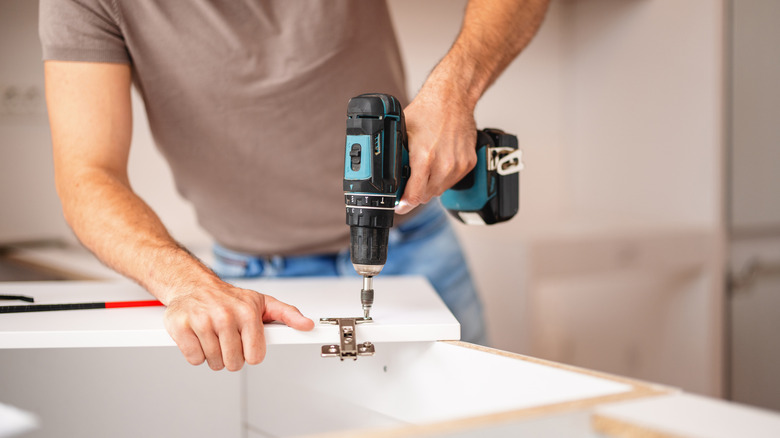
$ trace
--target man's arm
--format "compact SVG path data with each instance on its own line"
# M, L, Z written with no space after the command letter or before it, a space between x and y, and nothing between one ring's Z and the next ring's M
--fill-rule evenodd
M238 370L246 363L259 364L266 355L262 321L279 320L296 329L310 330L314 324L294 307L259 293L234 287L222 281L209 269L173 240L156 214L131 189L127 173L127 164L131 140L132 118L130 94L131 74L128 65L48 61L45 65L46 93L53 143L56 186L66 219L82 243L110 267L139 283L166 305L165 326L189 362L196 365L206 360L212 369Z
M405 110L409 144L411 175L397 212L403 214L449 189L474 167L477 159L475 154L476 128L473 113L478 100L486 90L530 41L540 26L547 8L548 0L470 0L466 9L461 30L452 47L431 73L415 98Z

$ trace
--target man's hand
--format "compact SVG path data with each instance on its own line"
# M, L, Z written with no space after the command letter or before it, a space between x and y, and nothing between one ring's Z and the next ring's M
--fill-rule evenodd
M476 126L473 115L473 106L455 93L449 92L445 86L430 80L404 112L409 142L409 154L411 174L400 203L396 210L399 214L404 214L421 204L429 202L432 198L440 195L455 184L475 166L477 159L475 151L476 133Z
M548 0L469 0L460 33L445 57L438 63L415 98L408 106L405 113L409 143L410 177L396 212L403 214L449 189L471 170L477 162L475 150L476 130L473 113L477 102L485 91L530 41L540 26L547 8Z
M218 370L226 368L230 371L240 370L245 362L252 365L262 363L266 350L263 322L280 321L293 328L308 331L314 327L314 321L303 316L295 307L254 291L238 288L215 279L212 284L199 284L196 292L180 295L170 301L164 319L166 329L177 344L188 362L196 366L206 361L211 369Z

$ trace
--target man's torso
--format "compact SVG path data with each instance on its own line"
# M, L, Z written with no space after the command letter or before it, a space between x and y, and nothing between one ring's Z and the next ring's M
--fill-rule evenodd
M121 62L120 44L133 68L133 81L143 97L154 140L171 166L179 192L194 204L200 224L223 246L246 253L283 255L333 252L343 248L348 239L341 184L343 174L346 103L350 97L366 92L391 92L406 103L403 69L386 5L376 1L224 1L192 0L187 2L83 0L81 23L73 23L74 12L57 0L41 5L51 15L63 9L70 22L42 14L44 59L95 60L79 52L79 47L116 52L107 57L109 62Z

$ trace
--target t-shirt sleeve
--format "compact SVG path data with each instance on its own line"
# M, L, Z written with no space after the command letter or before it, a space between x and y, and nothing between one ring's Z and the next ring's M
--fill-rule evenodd
M126 64L131 62L121 30L120 15L115 0L40 0L39 15L39 35L42 46L43 60L50 60L119 63Z

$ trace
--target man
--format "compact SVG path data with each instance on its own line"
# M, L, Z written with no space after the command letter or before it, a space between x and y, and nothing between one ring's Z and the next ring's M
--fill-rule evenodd
M279 320L298 330L311 330L314 324L294 307L262 294L235 287L221 279L232 276L348 275L352 270L345 252L348 236L341 193L345 106L349 98L365 92L386 92L407 103L402 64L385 2L336 0L328 2L237 0L195 0L186 2L98 0L41 0L40 34L44 52L47 101L52 132L56 182L65 217L82 243L109 266L139 283L166 305L165 326L189 363L233 370L264 360L263 321ZM533 37L544 16L547 0L471 0L458 38L405 111L409 140L411 176L396 213L407 214L393 230L385 273L421 273L427 276L463 326L464 340L484 342L481 308L459 248L440 208L429 202L464 176L476 164L474 108L480 96ZM130 85L134 83L143 98L155 141L171 166L179 192L194 205L200 224L215 238L216 274L173 240L155 213L132 190L126 171L131 138Z

